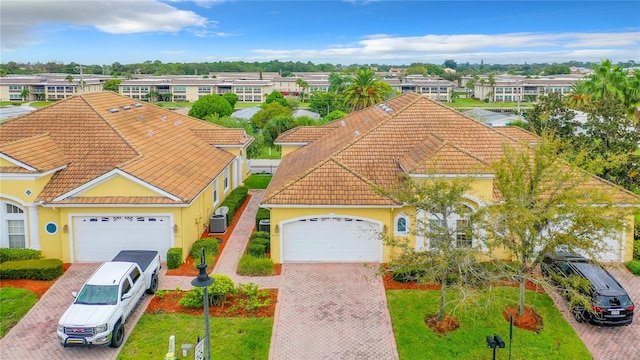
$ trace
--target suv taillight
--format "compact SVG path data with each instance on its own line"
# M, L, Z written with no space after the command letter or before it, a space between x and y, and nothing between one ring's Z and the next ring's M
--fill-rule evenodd
M630 311L634 311L635 309L635 305L633 305L629 307L625 310Z
M592 306L592 309L596 312L600 312L604 311L604 309L596 306Z

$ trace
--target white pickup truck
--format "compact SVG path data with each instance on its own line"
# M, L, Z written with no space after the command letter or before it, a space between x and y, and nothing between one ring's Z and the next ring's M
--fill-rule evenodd
M125 331L124 325L145 293L152 294L158 289L158 275L161 268L161 260L157 251L135 250L122 250L112 261L103 263L91 276L83 286L79 293L71 292L75 299L58 322L57 338L63 346L92 346L107 345L117 348L123 343Z

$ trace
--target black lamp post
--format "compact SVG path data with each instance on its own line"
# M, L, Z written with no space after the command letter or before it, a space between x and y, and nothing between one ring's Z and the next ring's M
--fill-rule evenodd
M199 273L196 279L192 280L191 284L194 286L204 288L204 305L205 327L205 338L206 360L211 360L210 338L209 315L209 307L208 290L208 286L214 283L215 279L211 278L206 272L207 266L205 259L205 251L203 247L201 250L201 263L197 265Z
M500 336L496 334L493 335L495 336L486 336L487 345L488 347L493 349L493 360L497 359L496 358L496 348L505 348L506 344Z

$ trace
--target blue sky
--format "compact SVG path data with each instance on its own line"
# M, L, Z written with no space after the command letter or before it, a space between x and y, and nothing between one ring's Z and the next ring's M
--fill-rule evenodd
M325 1L163 0L122 0L102 1L90 0L1 0L0 5L0 62L77 62L84 65L120 63L124 64L158 60L165 62L269 61L273 60L341 64L381 64L400 65L421 62L441 64L448 58L461 63L520 63L611 60L615 62L633 60L640 63L640 1L395 1L329 0Z

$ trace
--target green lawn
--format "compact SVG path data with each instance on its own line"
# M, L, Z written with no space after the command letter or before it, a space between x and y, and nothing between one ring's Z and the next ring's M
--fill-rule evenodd
M468 98L459 98L452 102L444 102L441 104L454 108L478 107L483 108L512 108L516 109L518 105L516 102L500 102L486 103L480 100ZM522 109L533 106L533 104L523 102L519 104Z
M266 189L268 186L272 178L272 175L264 174L266 175L260 174L254 174L247 178L244 182L245 186L246 186L250 189Z
M36 294L26 289L8 287L0 288L0 338L4 337L14 325L18 323L22 317L26 314L37 301L38 299Z
M153 314L145 313L140 319L118 356L118 360L133 359L163 359L167 352L170 336L175 335L176 356L181 358L180 349L182 344L195 344L198 336L203 337L205 326L203 316L188 315L176 313L168 314ZM224 360L267 359L270 346L273 323L273 318L244 318L222 317L210 317L210 339L212 359Z
M486 345L486 335L499 334L507 344L506 349L497 349L497 359L507 359L509 348L509 323L502 315L503 309L517 304L518 288L500 287L489 292L475 293L473 304L469 300L457 309L453 315L460 323L459 329L446 335L438 335L424 324L425 315L437 312L440 291L396 290L386 291L388 304L396 339L400 360L425 359L490 359L493 353ZM514 328L512 351L512 359L566 359L590 359L591 356L584 344L573 329L566 321L547 295L527 292L527 301L543 319L544 327L539 333ZM448 297L453 300L454 295L450 293Z

